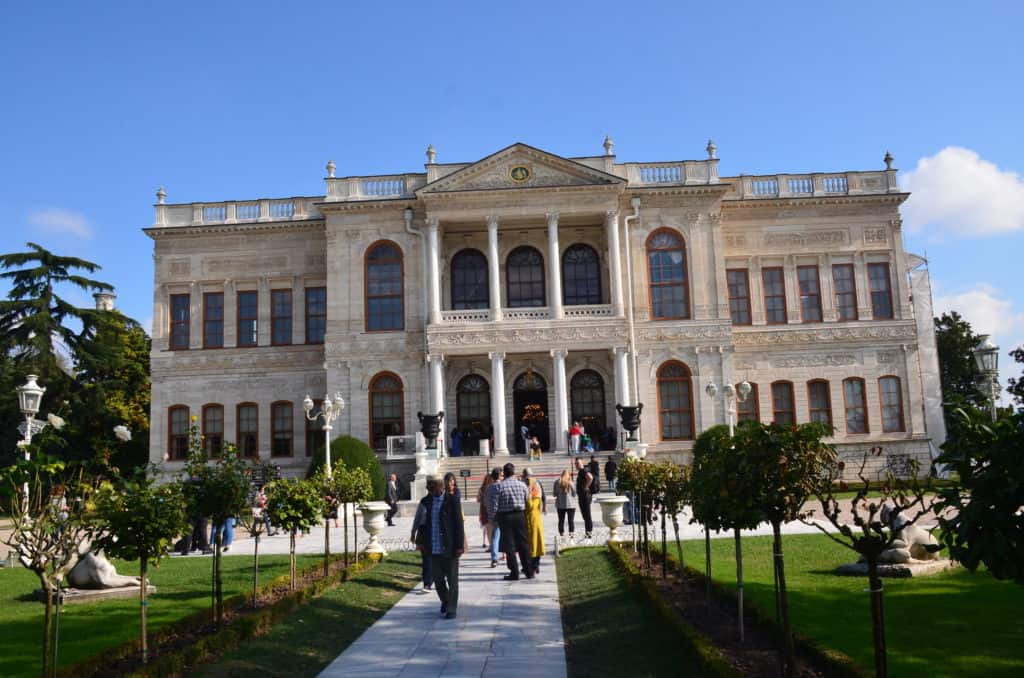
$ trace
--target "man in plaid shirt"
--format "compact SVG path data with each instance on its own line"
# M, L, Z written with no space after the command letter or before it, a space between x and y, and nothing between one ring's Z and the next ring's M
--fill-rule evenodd
M519 580L520 569L515 559L518 552L523 574L530 580L534 575L529 566L531 557L528 544L524 511L528 495L528 487L515 476L515 466L509 462L503 467L504 479L494 485L497 489L488 496L488 514L496 516L501 532L501 550L505 552L510 573L503 578L510 581Z

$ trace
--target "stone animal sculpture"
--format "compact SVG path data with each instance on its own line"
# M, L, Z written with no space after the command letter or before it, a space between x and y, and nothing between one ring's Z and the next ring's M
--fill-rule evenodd
M72 587L83 589L106 589L140 585L140 578L118 574L115 568L102 553L89 550L83 556L67 576L68 582Z
M882 563L897 564L906 563L912 560L937 560L942 547L928 531L916 525L909 525L906 517L902 515L897 507L886 505L882 507L880 518L883 524L889 525L895 534L895 539L891 548L880 554L878 561Z

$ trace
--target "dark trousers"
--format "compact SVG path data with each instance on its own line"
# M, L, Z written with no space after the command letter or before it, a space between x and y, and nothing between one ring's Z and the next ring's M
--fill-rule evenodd
M190 519L191 532L184 537L178 544L181 555L187 555L190 551L199 550L205 551L209 549L209 543L207 539L208 525L206 518L196 517Z
M398 502L389 503L389 509L386 513L385 518L386 521L389 526L393 524L393 517L397 514L398 510Z
M432 584L433 580L431 566L431 558L430 554L424 551L421 551L421 570L422 582L425 587Z
M560 536L564 535L564 528L565 518L568 517L569 531L572 535L575 531L575 515L576 509L562 509L557 509L558 517L558 531Z
M593 529L593 524L591 514L591 503L592 497L589 495L580 495L578 498L578 503L581 515L583 519L585 531L588 536L590 535Z
M459 587L458 582L459 559L451 556L431 554L430 559L430 568L438 597L448 613L457 613Z
M532 575L532 559L528 543L524 511L519 511L498 513L498 520L501 531L501 546L507 557L507 563L514 578L518 578L520 569ZM517 567L516 558L518 552L521 567Z

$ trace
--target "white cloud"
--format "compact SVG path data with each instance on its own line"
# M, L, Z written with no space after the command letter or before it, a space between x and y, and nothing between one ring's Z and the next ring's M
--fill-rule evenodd
M993 163L982 159L974 150L958 147L946 147L933 156L921 158L914 170L904 173L901 179L903 189L913 193L902 210L908 229L937 236L948 234L956 236L983 236L1024 230L1024 179L1017 173L1001 169Z
M29 222L44 232L52 234L65 234L84 239L93 239L93 230L86 217L78 212L61 208L45 208L31 212L29 216Z

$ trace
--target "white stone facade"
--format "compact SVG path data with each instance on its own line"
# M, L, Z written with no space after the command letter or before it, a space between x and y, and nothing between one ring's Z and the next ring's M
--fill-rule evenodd
M552 450L565 450L573 417L620 429L615 404L644 403L641 436L651 454L684 460L696 433L727 418L724 402L705 395L705 384L747 381L757 386L757 414L763 421L791 417L798 422L828 415L836 429L834 440L846 456L881 445L877 465L900 467L909 456L926 464L930 445L944 440L927 274L920 259L903 252L899 205L904 201L888 156L885 170L826 174L720 177L713 143L705 160L656 163L617 163L608 142L605 155L567 159L518 143L474 163L438 164L431 147L424 173L337 179L329 162L325 196L223 203L165 204L161 189L150 234L155 243L151 456L175 468L171 416L193 415L232 442L255 427L255 452L288 468L297 473L308 463L302 398L340 391L348 403L333 432L371 439L371 397L376 399L378 434L418 431L417 411L445 410L444 430L459 425L490 433L497 454L517 450L521 412L528 403L539 404L547 417L533 428ZM306 289L326 289L325 329L320 343L314 308L308 337ZM177 304L176 346L172 348L172 303ZM242 328L254 310L255 334ZM286 297L291 290L291 308L271 304ZM255 339L255 346L241 346L241 334Z

